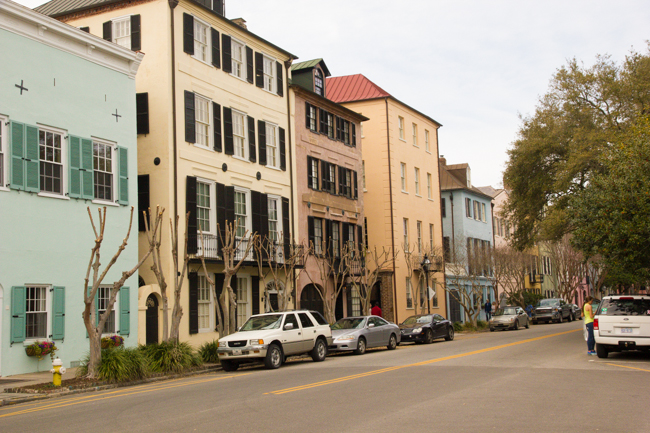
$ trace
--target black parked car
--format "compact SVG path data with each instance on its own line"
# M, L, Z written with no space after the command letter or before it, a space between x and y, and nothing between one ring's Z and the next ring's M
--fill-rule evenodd
M544 299L540 300L532 311L532 323L535 324L539 322L555 322L562 323L566 318L569 322L575 319L571 304L566 303L563 299L555 298L551 298L549 299Z
M430 343L432 343L434 339L443 338L447 341L453 340L454 336L454 331L453 324L448 320L437 314L423 314L421 315L415 315L408 318L399 326L401 330L401 342Z

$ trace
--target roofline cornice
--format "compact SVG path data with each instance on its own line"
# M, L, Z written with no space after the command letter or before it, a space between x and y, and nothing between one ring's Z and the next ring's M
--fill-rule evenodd
M396 98L391 95L386 96L382 96L371 98L358 99L350 100L339 102L341 104L358 102L373 101L378 100L391 99L396 102L415 112L429 120L435 124L439 127L442 127L443 125L434 119L427 115L403 102Z

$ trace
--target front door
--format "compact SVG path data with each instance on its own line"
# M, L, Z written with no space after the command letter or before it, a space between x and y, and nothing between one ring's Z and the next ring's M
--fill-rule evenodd
M459 295L454 296L453 294L448 297L450 306L449 316L452 323L461 321L461 309L460 304L456 298Z
M153 293L148 296L146 303L147 308L146 313L146 345L155 344L159 342L158 335L158 301L156 296Z
M313 310L320 312L318 313L324 314L323 301L317 289L313 285L309 284L310 285L305 286L301 292L300 301L300 309Z

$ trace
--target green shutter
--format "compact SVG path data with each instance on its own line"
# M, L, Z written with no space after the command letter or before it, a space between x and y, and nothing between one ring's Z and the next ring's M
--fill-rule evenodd
M93 142L89 139L81 139L81 175L82 185L81 194L82 198L91 200L94 199L94 183L93 160Z
M23 159L24 155L24 124L15 122L11 122L11 167L10 188L20 190L25 190L24 169L24 163Z
M26 335L26 288L23 286L12 287L11 298L11 343L24 342Z
M129 287L122 287L120 290L120 295L119 299L120 307L120 318L119 327L120 325L119 334L122 335L130 335L130 291Z
M31 192L40 192L40 170L39 147L39 132L37 127L29 125L25 125L25 190Z
M129 195L128 186L128 152L127 148L122 147L118 147L119 171L119 191L118 202L119 204L128 205L128 199Z
M53 314L52 319L52 340L63 340L65 335L65 287L55 286L53 290L52 310Z
M69 138L70 167L69 174L69 197L74 198L81 198L81 182L82 184L81 175L81 139L78 137L70 135Z

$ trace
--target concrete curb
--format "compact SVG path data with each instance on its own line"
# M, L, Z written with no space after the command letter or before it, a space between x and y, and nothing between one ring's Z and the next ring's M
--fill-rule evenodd
M210 373L222 370L219 364L207 366L199 370L176 374L146 378L146 379L128 382L111 384L100 385L86 388L74 389L64 389L45 392L40 392L34 391L34 395L26 396L23 395L14 397L5 398L0 401L0 407L35 401L44 399L60 397L77 394L126 387L138 385L147 383L151 383L173 379L193 376ZM4 391L11 393L18 393L20 388L11 388Z

